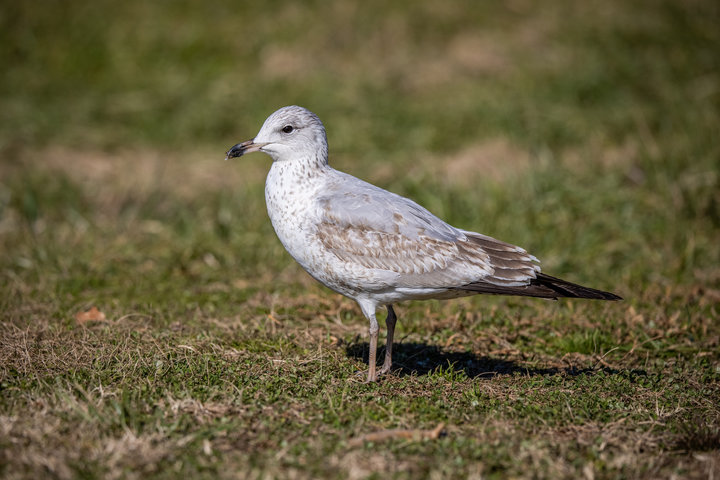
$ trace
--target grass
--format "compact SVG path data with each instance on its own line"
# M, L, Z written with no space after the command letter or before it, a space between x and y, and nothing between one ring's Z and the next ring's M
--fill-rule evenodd
M71 2L39 8L22 2L2 6L0 22L0 176L0 476L10 478L382 478L715 478L720 471L720 146L719 8L712 2L479 3L466 1L438 7L431 2L236 5L217 0L207 3ZM623 295L621 304L481 297L400 305L395 373L374 386L357 381L367 361L367 326L356 305L314 283L285 253L266 218L262 187L269 161L260 155L222 163L226 147L251 137L272 110L296 102L318 113L327 126L334 166L416 200L451 223L520 244L542 259L545 272ZM370 434L396 429L429 431L444 422L442 436L363 441ZM105 317L82 322L76 315L96 306Z

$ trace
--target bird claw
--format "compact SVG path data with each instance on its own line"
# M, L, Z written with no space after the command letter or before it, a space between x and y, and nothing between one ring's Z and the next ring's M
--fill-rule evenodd
M374 380L369 378L369 369L363 369L365 370L360 370L356 372L353 376L353 381L358 381L361 383L374 383L378 381L379 373L376 373Z
M382 376L390 374L391 370L391 366L389 365L384 365L378 372L378 376Z
M382 377L390 374L391 370L390 366L383 365L381 369L376 371L375 377L374 379L370 379L368 374L370 369L360 370L353 375L354 378L360 377L365 379L361 382L367 384L371 383L375 383L379 381L381 376Z

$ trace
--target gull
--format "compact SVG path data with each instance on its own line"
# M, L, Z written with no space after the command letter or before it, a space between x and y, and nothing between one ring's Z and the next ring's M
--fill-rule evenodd
M621 300L614 294L582 286L541 273L538 259L521 248L485 235L451 226L415 202L334 169L328 163L328 146L325 129L317 115L300 106L286 106L271 114L253 139L234 145L226 154L226 160L253 152L264 152L274 160L266 178L265 195L267 210L277 236L290 255L315 279L332 290L355 300L369 323L369 366L366 382L376 382L379 376L391 372L393 338L397 317L392 305L405 300L446 299L478 294L514 295L555 299L563 297L609 300ZM379 328L376 313L381 306L387 307L387 337L384 363L380 370L376 371L376 357Z

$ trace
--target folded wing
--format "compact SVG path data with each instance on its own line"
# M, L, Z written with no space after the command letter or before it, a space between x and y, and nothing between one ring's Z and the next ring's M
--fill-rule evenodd
M478 233L460 230L446 223L415 202L366 183L359 185L354 178L352 191L343 189L341 181L318 199L320 220L316 233L322 244L342 261L372 269L386 270L397 274L397 287L461 289L480 293L480 287L488 289L485 293L497 293L529 286L540 270L537 260L521 248Z

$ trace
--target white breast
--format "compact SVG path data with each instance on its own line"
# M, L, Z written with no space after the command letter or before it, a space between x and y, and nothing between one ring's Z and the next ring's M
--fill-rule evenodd
M332 182L333 176L337 172L329 167L322 169L304 167L301 162L274 162L267 177L265 190L267 210L276 234L287 251L311 276L333 290L354 299L361 292L384 290L396 274L341 260L325 246L318 236L318 225L322 216L323 207L317 200Z
M291 162L274 162L267 177L265 191L267 210L273 226L285 249L307 270L313 256L313 244L310 226L314 224L315 217L313 200L319 187L317 178L305 174L302 164Z

